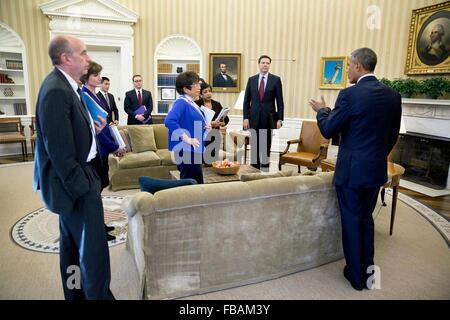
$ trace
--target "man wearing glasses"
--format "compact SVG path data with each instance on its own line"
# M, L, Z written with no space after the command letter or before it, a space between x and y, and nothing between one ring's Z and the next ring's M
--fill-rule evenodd
M150 91L143 89L143 81L141 75L136 74L132 77L134 89L127 92L125 98L124 103L124 107L125 111L128 115L127 125L146 124L153 124L151 114L153 107L152 96Z

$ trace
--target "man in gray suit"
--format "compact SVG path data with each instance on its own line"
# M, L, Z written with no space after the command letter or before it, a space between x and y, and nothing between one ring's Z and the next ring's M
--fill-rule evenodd
M66 36L57 36L51 40L49 47L49 55L55 68L44 80L39 91L36 108L36 135L34 191L41 189L41 196L48 209L59 215L60 241L60 270L62 278L65 299L114 299L109 287L110 281L110 261L104 226L104 216L100 190L100 180L95 167L101 165L96 132L104 127L106 122L103 118L95 124L86 107L77 83L80 77L87 72L90 61L85 44L77 38Z

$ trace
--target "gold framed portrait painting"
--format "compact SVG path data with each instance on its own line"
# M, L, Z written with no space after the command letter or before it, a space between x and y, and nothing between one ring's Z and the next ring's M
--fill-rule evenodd
M412 11L412 15L408 45L405 73L408 75L421 74L441 74L450 73L450 0L442 3L418 9Z
M209 84L211 84L213 92L240 92L241 72L241 53L210 53L209 60Z
M337 57L321 57L321 65L320 89L342 89L346 88L346 82L347 56L341 56Z

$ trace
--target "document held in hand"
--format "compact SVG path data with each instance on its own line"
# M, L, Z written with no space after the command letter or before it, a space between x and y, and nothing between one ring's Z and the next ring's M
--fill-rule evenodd
M118 129L116 125L109 125L109 128L111 135L115 141L119 146L121 148L125 147L126 146L124 141L121 135L120 134Z
M98 117L99 115L106 120L108 113L95 102L88 94L84 94L84 100L88 109L89 113L90 113L93 120L98 122L100 121Z
M142 105L134 111L134 115L136 116L137 115L144 115L144 114L147 110L147 108L143 105ZM146 123L150 120L150 116L143 121L140 122L145 123Z
M219 114L217 118L217 120L222 121L224 120L230 110L230 108L226 107L224 107Z
M205 116L206 123L209 124L212 120L215 114L215 112L214 111L210 109L205 107L206 106L201 106L200 108L203 112Z

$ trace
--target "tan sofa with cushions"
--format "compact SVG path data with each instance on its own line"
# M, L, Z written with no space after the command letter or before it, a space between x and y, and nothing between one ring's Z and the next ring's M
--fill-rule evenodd
M168 150L168 131L166 127L160 123L156 125L119 126L118 128L127 147L128 152L122 157L118 157L110 154L108 159L109 169L110 189L114 191L125 189L130 189L139 188L138 178L141 176L149 176L157 178L170 178L169 171L178 169L171 159L170 153ZM154 141L144 145L140 142L148 142L135 139L134 148L129 131L130 129L144 129L153 128ZM146 152L146 147L153 150Z
M338 205L332 181L333 173L329 172L308 176L296 176L272 178L258 180L187 186L160 191L154 194L140 192L124 199L123 206L129 216L127 247L134 259L141 282L141 296L147 299L175 298L233 287L275 278L295 272L315 267L342 258L341 229Z

